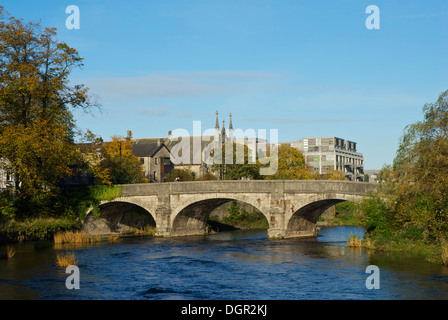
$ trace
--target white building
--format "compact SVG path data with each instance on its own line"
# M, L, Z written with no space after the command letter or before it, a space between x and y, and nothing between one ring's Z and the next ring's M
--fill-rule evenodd
M364 159L362 153L357 152L357 143L352 141L347 140L336 137L316 137L314 138L304 138L295 142L292 142L291 145L301 151L304 155L306 164L310 166L321 174L325 174L330 168L342 171L349 180L354 181L364 181Z

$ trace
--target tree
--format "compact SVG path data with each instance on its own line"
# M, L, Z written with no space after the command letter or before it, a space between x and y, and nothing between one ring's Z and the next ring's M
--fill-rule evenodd
M387 208L388 214L387 225L390 231L424 237L426 241L438 243L446 241L448 235L448 90L441 94L436 102L425 104L423 108L424 115L423 120L407 126L401 139L393 164L383 168L378 176L380 194L383 208ZM375 227L378 214L367 215L367 221Z
M265 176L265 179L272 180L287 180L310 179L318 179L319 175L313 172L310 167L306 166L304 157L302 153L296 148L285 145L281 145L277 147L278 161L278 165L276 173L272 175Z
M344 174L341 170L335 170L332 168L331 168L323 175L323 179L328 180L349 180Z
M29 206L34 204L51 203L51 199L58 194L58 182L71 173L70 166L78 161L80 156L74 144L76 128L71 110L78 107L86 109L94 104L89 97L87 88L82 85L69 85L69 75L73 69L82 67L82 60L75 49L62 42L57 42L55 28L42 29L39 23L26 23L9 15L0 6L0 158L6 162L16 177L16 196ZM23 210L33 211L27 208Z
M88 93L88 89L83 85L69 85L69 76L72 70L83 66L81 58L76 50L70 47L66 43L56 41L56 28L48 28L42 29L38 23L31 22L26 24L20 20L10 16L0 6L0 78L1 82L0 91L0 127L11 125L22 125L26 127L36 119L40 118L63 125L73 134L74 123L70 109L78 107L87 108L94 105Z
M171 171L166 178L167 183L168 182L172 182L177 178L179 178L180 181L194 181L195 179L194 173L189 168L185 169L178 169L176 168Z
M147 181L144 176L144 172L140 162L139 158L132 154L132 141L120 136L111 136L112 141L103 143L103 148L101 152L101 158L98 171L103 172L108 172L111 184L127 184L148 182Z
M260 179L260 164L256 161L249 161L249 149L247 145L227 141L221 145L221 163L214 163L210 169L218 174L221 179L226 180L253 179ZM214 156L214 151L212 151L212 156Z

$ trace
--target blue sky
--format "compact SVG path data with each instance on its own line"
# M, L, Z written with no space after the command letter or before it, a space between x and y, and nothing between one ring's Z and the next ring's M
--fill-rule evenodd
M393 1L334 0L322 1L278 0L89 0L79 1L43 0L37 1L3 0L2 4L13 16L29 21L41 21L43 26L56 27L60 40L77 49L85 64L82 70L72 71L72 83L85 83L99 99L102 108L88 114L76 112L78 127L91 130L106 139L113 135L124 135L131 129L135 138L167 136L168 130L183 128L192 133L193 121L202 121L203 130L214 127L216 109L228 126L229 112L233 114L233 128L250 129L278 129L280 142L287 142L313 136L335 136L358 142L358 152L364 153L366 169L378 169L393 160L399 140L405 126L422 119L422 108L425 103L435 101L442 92L448 89L448 0L408 1ZM366 7L372 4L380 9L380 30L366 29ZM67 29L65 8L74 4L80 9L80 29Z

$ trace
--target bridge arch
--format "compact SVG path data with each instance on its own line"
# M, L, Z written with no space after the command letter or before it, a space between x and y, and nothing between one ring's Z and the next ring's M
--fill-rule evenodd
M144 229L148 227L156 229L156 222L153 215L149 211L139 204L129 201L116 200L108 202L104 202L99 205L99 216L94 215L91 207L87 214L82 229L84 233L93 235L98 234L109 234L120 233L118 234L134 233L138 230Z
M265 213L269 211L261 204L261 201L251 201L243 197L224 195L220 194L213 197L206 195L194 196L185 203L175 208L172 214L172 226L171 235L176 236L198 234L206 234L206 226L209 215L217 208L226 203L233 201L249 204L261 213L269 223L268 215Z
M316 224L319 216L332 206L343 201L349 201L357 203L361 202L363 196L351 195L345 195L341 194L337 195L330 195L326 195L316 196L302 206L292 214L288 221L285 232L285 237L293 237L316 236Z

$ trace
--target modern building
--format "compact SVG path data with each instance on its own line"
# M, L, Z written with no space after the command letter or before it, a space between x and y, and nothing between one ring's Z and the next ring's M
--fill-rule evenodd
M304 138L295 142L292 142L291 145L301 151L304 155L306 164L321 174L325 174L330 169L342 171L349 180L354 181L364 181L364 159L362 153L357 152L357 143L352 141L343 139L336 137L316 137L312 138Z

